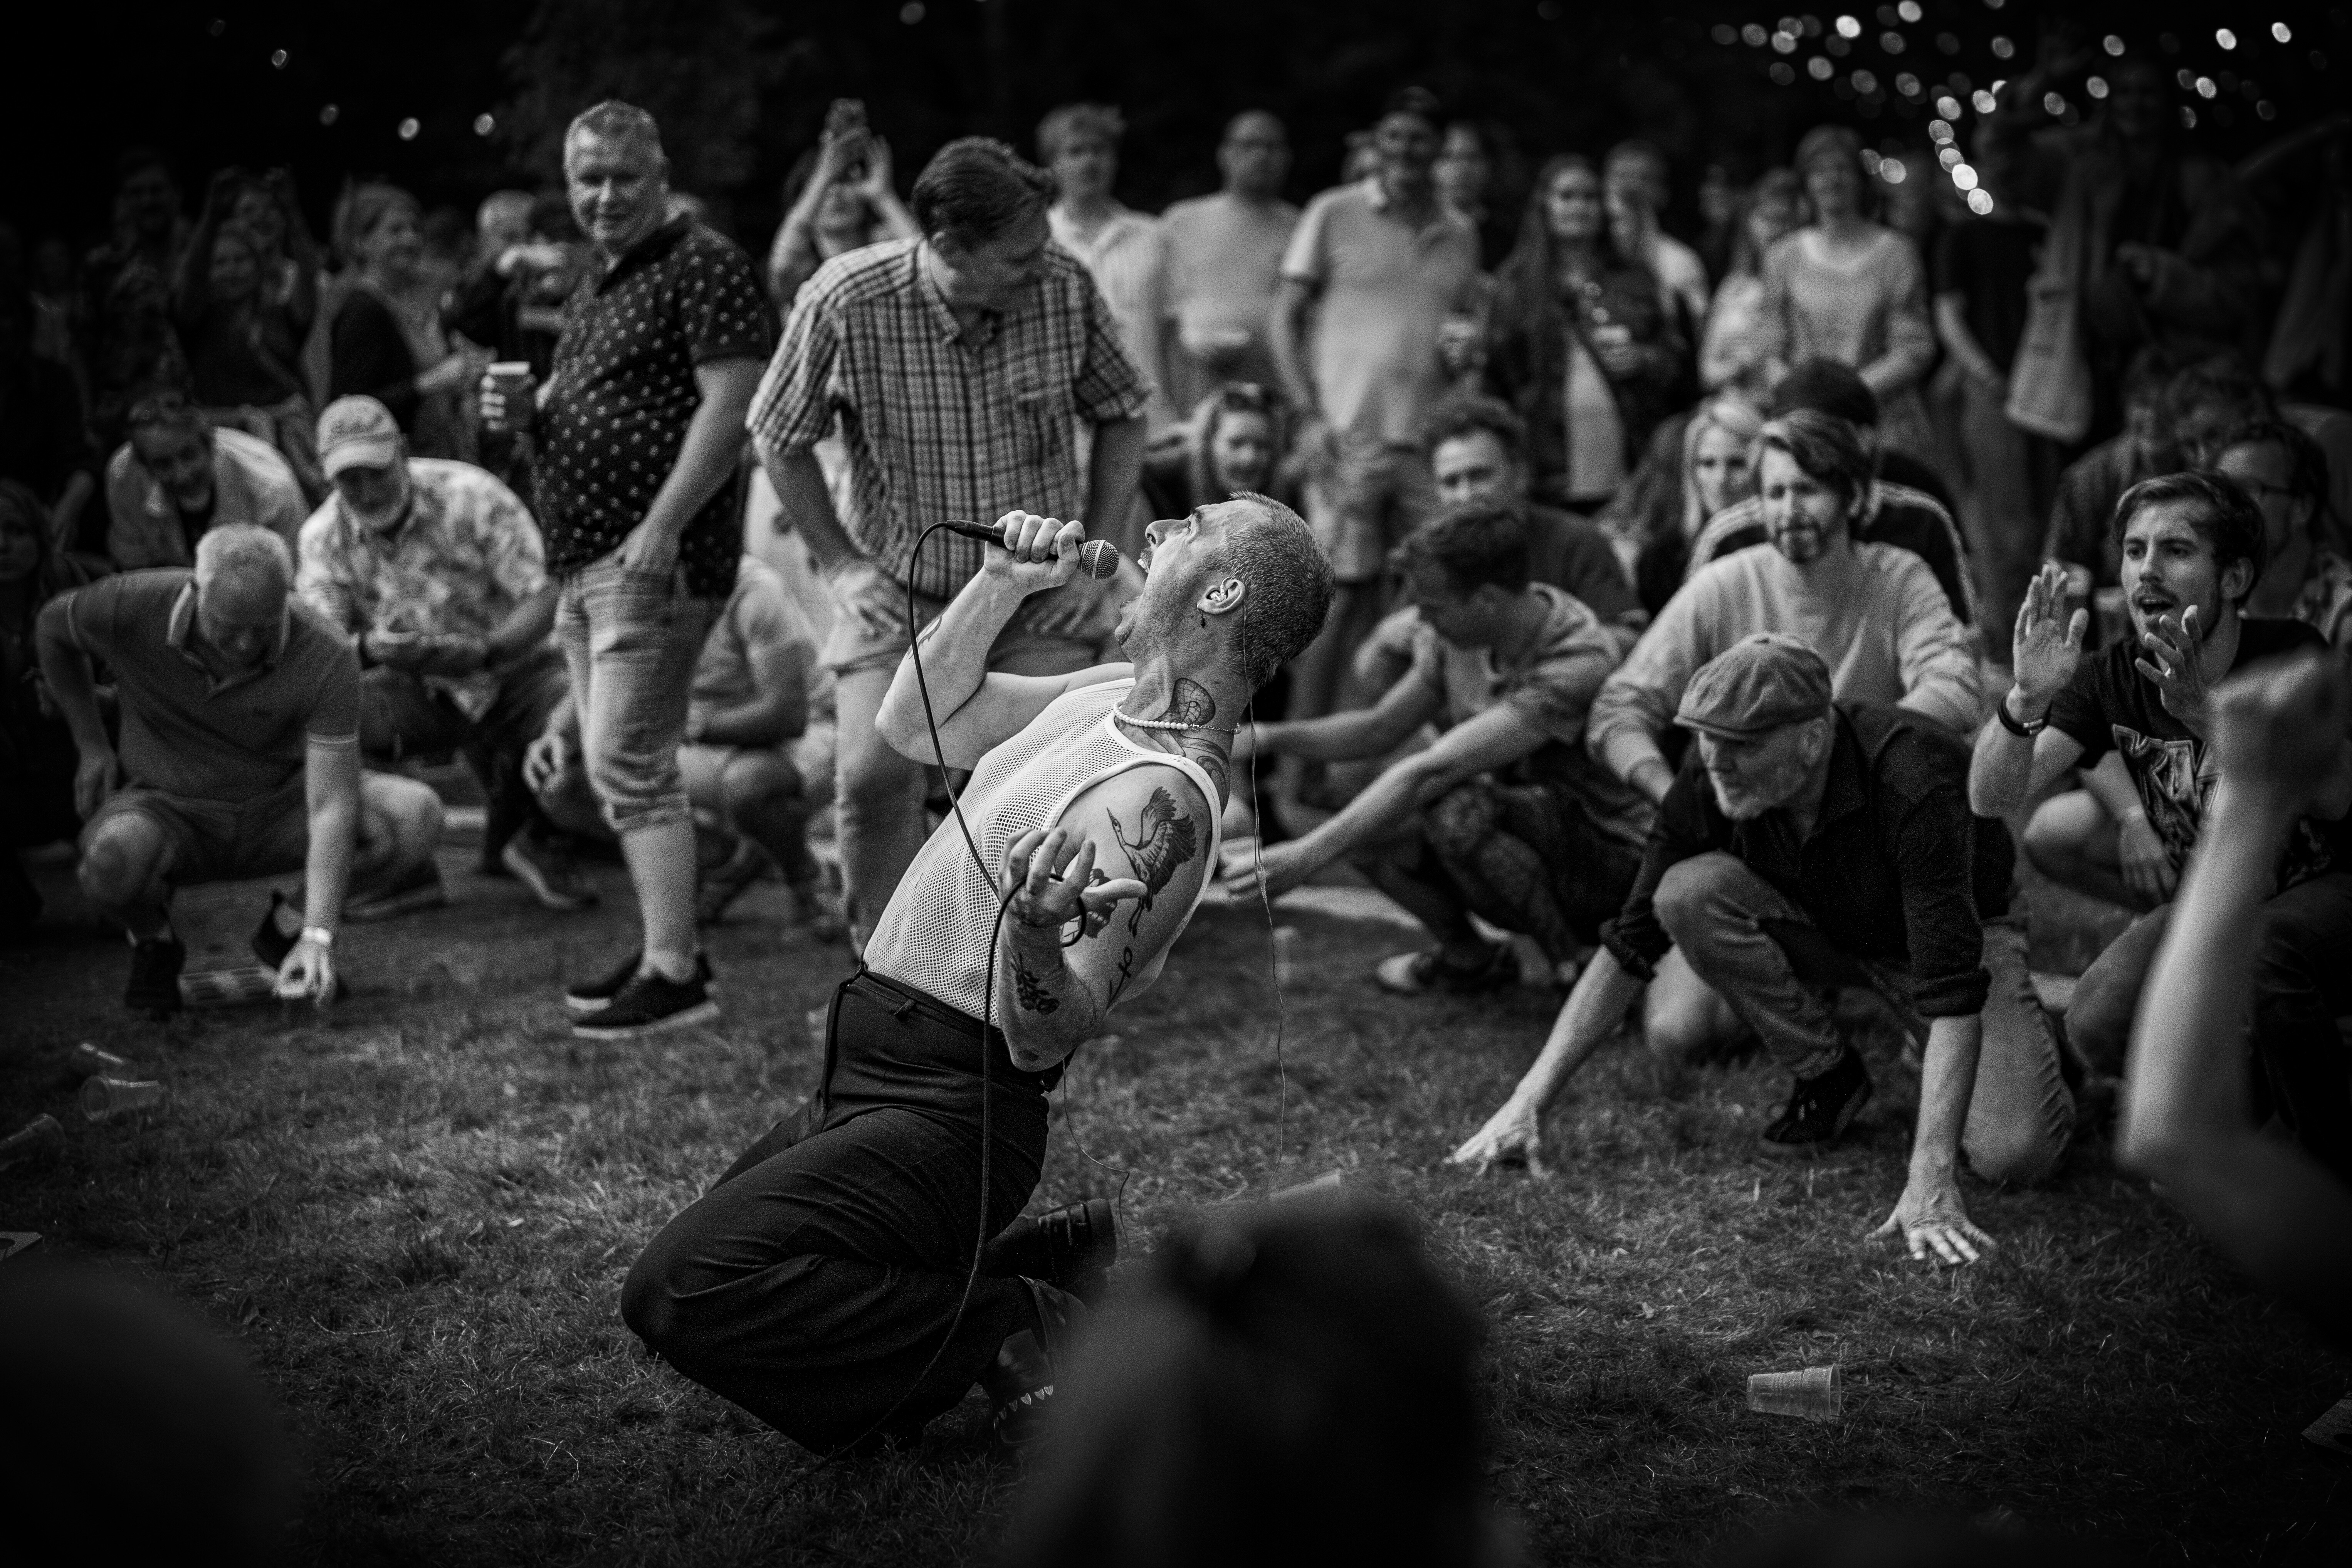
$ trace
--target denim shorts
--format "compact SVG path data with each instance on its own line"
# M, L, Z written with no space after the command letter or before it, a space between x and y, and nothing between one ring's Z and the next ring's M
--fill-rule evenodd
M589 781L607 823L616 834L690 819L690 810L677 761L688 712L693 676L707 632L723 608L721 602L692 596L686 589L682 571L657 574L631 570L606 557L563 580L555 627L569 669Z

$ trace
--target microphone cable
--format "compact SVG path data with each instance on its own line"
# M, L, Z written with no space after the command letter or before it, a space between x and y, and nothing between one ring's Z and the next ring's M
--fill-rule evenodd
M900 1396L860 1434L822 1458L819 1468L829 1465L880 1431L923 1385L959 1331L980 1276L981 1258L988 1242L992 1149L992 1048L991 1040L997 956L1003 922L1018 882L1001 894L987 946L980 1045L982 1097L978 1216L974 1247L957 1307L937 1348ZM906 612L911 658L928 731L953 816L973 864L986 885L993 885L996 879L981 853L961 807L960 788L946 763L919 652L921 639L913 580L924 543L948 521L929 523L919 535L909 559Z

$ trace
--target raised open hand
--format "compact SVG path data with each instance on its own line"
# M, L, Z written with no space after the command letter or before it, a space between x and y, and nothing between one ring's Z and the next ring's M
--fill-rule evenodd
M2045 708L2072 680L2080 664L2088 624L2087 610L2066 611L2069 594L2067 569L2057 562L2048 562L2029 584L2013 628L2013 666L2015 684L2024 701L2038 710Z
M2162 704L2172 716L2200 737L2206 733L2210 692L2201 666L2202 630L2195 605L2187 608L2177 621L2168 614L2160 616L2140 639L2148 657L2135 659L2135 668L2158 687Z

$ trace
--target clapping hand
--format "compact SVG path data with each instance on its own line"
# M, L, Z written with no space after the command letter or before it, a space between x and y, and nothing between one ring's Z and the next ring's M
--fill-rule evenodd
M2088 612L2080 608L2067 614L2068 588L2066 567L2050 561L2029 584L2014 626L2013 663L2015 687L2032 709L2042 710L2071 682L2080 664L2088 624Z
M2302 809L2338 767L2347 730L2352 728L2352 681L2333 654L2316 650L2305 658L2278 663L2230 679L2212 694L2213 741L2225 786L2270 793L2290 808Z
M2210 692L2203 672L2200 655L2203 639L2196 606L2186 608L2178 621L2168 615L2160 616L2140 639L2149 657L2135 659L2135 668L2158 687L2162 704L2174 718L2200 736L2204 733Z

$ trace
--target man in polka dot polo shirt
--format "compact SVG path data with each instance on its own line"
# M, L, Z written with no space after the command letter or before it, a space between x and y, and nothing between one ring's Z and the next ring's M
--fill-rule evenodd
M566 990L579 1037L619 1039L703 1021L717 1015L695 929L696 858L692 818L677 763L699 647L731 589L740 552L739 464L747 410L776 332L754 264L738 246L686 216L671 218L667 163L655 120L642 110L611 100L582 112L566 132L563 164L573 211L600 262L573 291L545 387L484 381L481 409L491 429L535 429L539 493L548 568L562 584L556 628L569 668L588 778L623 849L642 910L641 948L611 971ZM532 744L526 768L562 768L572 740L552 730Z

